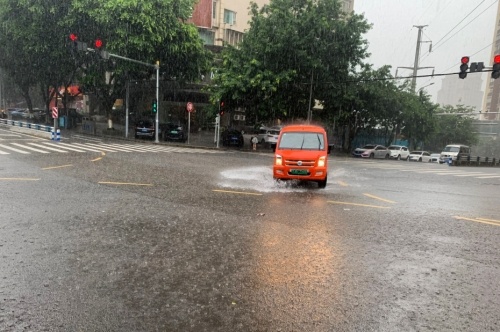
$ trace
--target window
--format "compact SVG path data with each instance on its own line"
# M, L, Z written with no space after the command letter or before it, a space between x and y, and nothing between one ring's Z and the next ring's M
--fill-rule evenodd
M236 12L225 9L224 12L224 23L229 23L227 24L234 25L236 22Z
M216 19L217 5L217 1L213 1L212 14L212 18L215 19Z

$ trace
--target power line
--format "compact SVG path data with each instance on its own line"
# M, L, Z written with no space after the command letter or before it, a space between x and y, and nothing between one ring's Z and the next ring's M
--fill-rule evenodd
M480 6L487 0L482 0L477 6L458 23L444 35L441 39L436 42L436 45L438 45L441 40L442 40L449 34L459 25L468 17Z
M491 43L480 50L469 56L471 57L481 52L485 49L491 46L492 44L493 46L493 42ZM451 66L448 68L443 71L446 71L452 68L461 64L461 62L457 62L455 65Z
M425 75L420 75L400 77L373 78L354 80L348 80L340 82L325 81L321 82L322 81L317 81L314 83L315 85L320 84L330 84L355 83L366 82L389 81L406 79L421 78L443 76L457 75L461 72L454 72L452 73L431 74ZM470 72L467 74L472 74L492 72L492 69L488 69L478 72ZM300 83L305 85L309 85L312 83L308 82L306 83Z
M484 10L459 30L442 43L439 45L434 47L433 50L433 51L443 45L461 31L469 25L485 12L499 0L496 0L492 3ZM422 60L426 57L430 55L431 52L429 51L423 55L420 60ZM493 43L488 46L486 47L488 47L493 44ZM478 53L478 52L474 54L472 55L474 55ZM440 39L442 40L444 37ZM481 52L483 50L482 48Z
M469 25L480 16L485 12L499 0L495 0L494 2L490 4L490 5L473 19L466 24L466 25L456 32L442 43L434 48L434 51L437 47L438 48L443 45L457 34Z

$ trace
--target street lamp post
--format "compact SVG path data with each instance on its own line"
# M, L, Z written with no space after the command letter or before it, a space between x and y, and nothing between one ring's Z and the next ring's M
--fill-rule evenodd
M429 86L434 85L434 82L431 83L422 87L418 89L417 94L420 93L421 90Z

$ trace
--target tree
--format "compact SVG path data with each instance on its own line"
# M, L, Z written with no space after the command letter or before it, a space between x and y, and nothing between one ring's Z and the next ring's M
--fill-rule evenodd
M89 47L93 48L92 42L98 38L104 41L104 45L108 51L123 56L153 64L159 59L163 79L175 77L180 80L195 80L208 70L210 57L205 49L194 25L185 23L186 19L190 16L195 0L150 0L146 1L94 0L77 0L63 3L52 0L0 0L0 18L4 24L0 32L0 40L4 51L0 55L0 66L5 69L28 98L28 87L39 83L46 96L47 104L61 87L66 87L70 84L79 81L84 90L92 92L99 100L105 112L109 114L116 99L123 96L126 79L150 80L154 70L136 64L114 59L103 59L96 53L78 52L71 48L69 33L76 33L80 41L87 42ZM66 95L59 95L65 100Z
M275 0L259 9L255 3L251 8L252 18L249 29L238 48L227 47L222 56L222 65L217 69L212 88L214 102L222 98L232 105L244 107L249 117L253 116L265 122L274 118L289 119L306 118L311 100L331 100L332 90L339 88L330 82L343 82L348 78L348 74L367 56L366 44L361 35L369 30L369 26L361 15L346 15L341 9L338 0Z
M203 44L194 25L184 23L191 14L195 0L146 1L92 0L79 0L74 3L69 19L70 25L78 27L82 38L86 40L94 40L98 38L104 41L106 50L115 54L147 63L153 64L159 61L162 78L193 81L200 79L202 73L208 71L210 60L209 52L203 48ZM133 63L112 58L106 59L91 56L83 67L84 72L83 77L84 88L93 92L109 115L115 100L124 95L125 83L128 79L149 80L154 74L153 69ZM107 77L101 73L109 72Z
M434 149L439 150L449 144L462 144L470 146L478 143L478 137L476 133L474 133L473 118L472 114L475 113L475 109L472 107L460 105L454 107L450 105L446 105L437 109L436 120L436 130L430 141Z

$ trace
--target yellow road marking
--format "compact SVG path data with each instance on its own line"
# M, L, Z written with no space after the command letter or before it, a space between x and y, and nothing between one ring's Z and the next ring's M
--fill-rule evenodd
M347 205L351 205L364 207L368 207L384 209L390 209L390 207L378 206L374 205L362 204L346 202L334 201L326 201L329 203L338 204Z
M104 159L102 158L106 155L105 153L101 151L101 157L99 157L95 159L91 160L91 162L100 161L98 160Z
M100 181L99 184L105 184L120 185L124 185L141 186L153 186L153 184L149 184L133 183L114 182L112 182Z
M458 216L454 216L455 219L460 220L466 220L476 222L493 225L496 226L500 226L500 221L488 219L481 218L477 218L473 219L474 218L469 218Z
M42 170L47 170L61 168L70 167L74 166L72 164L68 164L68 165L55 166L51 167L42 168Z
M258 193L239 192L235 191L219 190L212 190L215 192L229 193L238 194L249 195L262 196L262 194Z
M396 203L396 202L389 200L378 197L370 194L365 193L362 195L364 195L371 198L379 200L385 202L390 203L394 203L392 204Z
M346 187L349 186L348 184L342 181L339 181L340 186Z
M38 181L41 179L37 178L0 178L0 180L11 181L11 180L14 181Z

